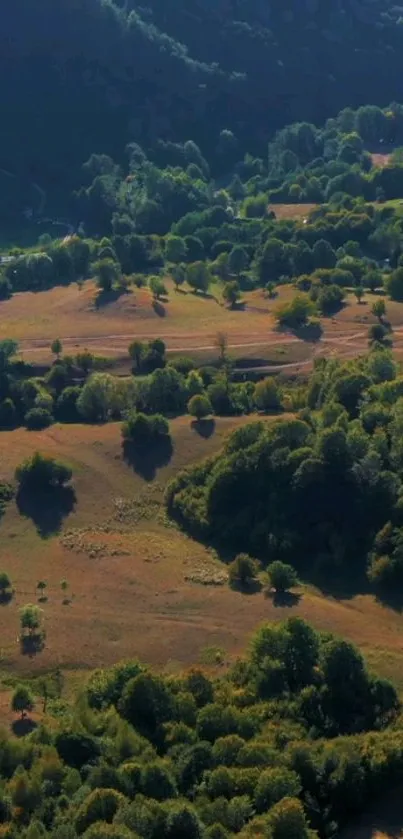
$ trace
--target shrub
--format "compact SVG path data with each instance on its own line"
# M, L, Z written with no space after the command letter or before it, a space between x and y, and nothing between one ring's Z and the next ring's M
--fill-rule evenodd
M75 820L76 829L79 835L83 833L90 825L97 821L112 822L115 815L120 806L125 802L124 796L114 789L96 789L88 795L78 810Z
M336 285L330 285L320 289L317 299L317 306L320 312L324 315L330 315L339 310L344 300L344 294L342 288Z
M275 379L269 377L264 379L256 384L253 395L253 401L258 409L264 411L273 411L278 410L281 406L280 394Z
M34 707L34 698L29 688L24 685L20 685L14 690L11 703L11 707L14 712L21 714L21 718L24 718L27 712L31 712Z
M302 293L296 295L290 302L279 305L274 313L276 319L281 326L289 327L293 329L305 325L309 317L314 311L314 305L307 295Z
M211 403L208 397L204 395L200 394L196 394L189 400L187 408L189 414L199 420L203 419L210 415L213 411Z
M187 375L191 371L195 369L195 362L189 357L181 356L175 359L169 361L169 366L174 368L175 370L183 375Z
M231 585L238 585L242 587L247 587L251 585L256 578L258 568L258 564L247 554L239 554L229 566L229 581Z
M72 470L62 462L58 461L51 457L42 455L37 451L32 457L28 458L16 469L15 476L19 484L20 490L35 491L45 490L56 487L61 487L70 481L72 476Z
M122 426L122 435L124 440L139 445L163 439L169 438L169 422L160 414L147 416L143 413L134 411L129 413L126 420Z
M41 430L50 426L53 422L53 417L51 413L44 408L35 407L37 408L33 408L26 413L24 418L25 424L28 430Z
M268 566L267 571L271 585L277 592L281 593L287 591L298 583L297 575L293 567L280 561L274 561Z

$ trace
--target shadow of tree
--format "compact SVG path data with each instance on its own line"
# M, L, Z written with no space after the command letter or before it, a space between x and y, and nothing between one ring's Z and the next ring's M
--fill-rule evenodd
M2 591L0 593L0 606L9 604L11 601L13 596L13 592L10 588L10 590Z
M173 452L173 445L170 437L168 437L145 446L138 446L126 440L122 443L123 457L126 463L132 467L135 472L147 481L151 481L155 479L157 470L165 466L170 462Z
M18 509L21 515L31 519L33 521L40 536L45 539L59 532L63 521L74 509L76 501L76 495L73 487L54 487L50 490L34 494L25 490L20 490L17 494L16 501Z
M280 592L269 590L265 591L265 597L272 600L273 606L277 608L292 608L298 605L301 599L302 595L290 591Z
M45 636L43 632L38 632L20 636L20 647L22 655L25 655L31 658L35 657L38 654L44 649L45 643Z
M314 343L319 342L321 338L323 333L323 328L319 322L309 323L310 322L297 328L293 330L294 333L299 339L309 343Z
M129 289L121 287L111 289L110 291L99 290L96 296L95 301L95 308L97 309L102 308L120 299L123 295L127 295L132 293Z
M205 439L208 439L214 434L216 425L214 418L205 418L207 419L195 420L191 421L191 428L200 436Z
M25 717L17 720L12 723L12 730L14 735L18 738L20 738L28 735L37 728L37 723L29 717Z
M395 590L381 590L376 593L376 599L378 603L389 608L398 613L403 613L403 592L396 588Z
M239 581L235 581L231 582L230 587L232 590L243 594L244 595L254 595L261 592L262 588L262 583L257 579L242 583Z
M160 318L164 318L166 315L166 309L162 302L154 299L152 302L152 306L153 310Z

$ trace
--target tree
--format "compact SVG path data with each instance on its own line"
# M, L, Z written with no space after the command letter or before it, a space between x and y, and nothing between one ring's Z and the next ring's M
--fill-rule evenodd
M337 258L335 252L329 243L325 239L321 239L316 241L312 250L314 266L316 268L333 268L336 264Z
M355 295L358 302L360 304L363 298L365 293L364 288L360 285L359 285L354 288L354 295Z
M177 291L179 287L182 286L185 281L186 277L186 270L184 266L180 264L175 264L170 266L169 271L175 285L175 288Z
M238 585L243 588L249 587L256 579L258 569L258 565L256 561L252 559L249 555L242 553L237 556L229 565L229 581L231 585Z
M248 254L245 249L241 246L237 245L231 251L229 255L229 269L231 273L235 274L239 277L242 272L248 268L249 264L249 258Z
M142 359L145 351L145 346L143 342L136 340L130 344L128 349L129 355L132 360L134 364L135 369L139 372L141 368Z
M256 406L259 410L266 411L278 410L281 406L280 393L274 377L268 377L257 383L254 390L253 399Z
M7 573L3 571L4 572L0 572L0 599L4 599L11 594L11 589L12 589L10 577Z
M402 302L403 300L403 267L399 267L385 278L385 288L387 293L393 301Z
M299 583L296 572L293 567L278 560L271 563L267 568L267 572L271 586L279 593L284 593Z
M319 292L317 299L317 306L319 311L324 315L330 315L338 311L342 305L344 298L344 294L343 289L333 283L332 285L322 287ZM315 287L314 285L311 291L311 295L312 297L312 292Z
M66 604L69 602L67 597L67 593L69 586L68 582L66 579L62 579L60 583L61 590L63 595L63 603Z
M149 281L149 287L154 299L158 300L160 298L167 295L167 290L163 282L160 278L156 276L152 276Z
M296 798L286 797L276 803L271 809L268 816L268 825L272 839L309 839L310 833L306 820L302 803Z
M21 720L25 717L27 712L31 712L34 708L34 698L29 688L25 685L21 685L16 687L12 695L11 706L13 712L21 714Z
M212 406L207 396L202 394L195 394L189 401L187 407L189 414L194 417L199 421L205 418L213 413Z
M314 305L306 294L301 293L296 295L290 302L279 305L274 313L275 317L280 325L292 328L293 329L298 328L306 324L309 316L314 310Z
M62 344L59 338L57 338L52 342L51 346L51 350L54 355L56 355L57 359L59 359L63 349Z
M223 299L233 308L238 301L240 296L240 290L239 285L237 281L230 281L225 284L223 290Z
M370 325L368 332L368 342L370 346L375 344L379 344L384 347L390 347L392 343L392 339L390 333L383 323L379 322L379 323Z
M37 606L32 604L28 604L19 610L21 630L23 631L27 630L30 637L37 634L41 627L42 610Z
M42 455L37 451L32 457L28 458L16 469L15 476L19 484L19 489L31 492L48 490L52 488L60 488L69 482L72 477L72 472L71 468L51 457Z
M258 813L263 813L268 811L268 809L285 797L297 797L301 791L301 785L300 780L296 772L290 770L282 767L272 767L262 772L259 777L254 796L256 809Z
M151 442L169 438L169 422L160 414L146 416L144 413L132 411L128 415L122 426L122 436L124 440L140 446Z
M375 300L372 306L371 311L374 316L381 322L383 318L386 314L386 305L384 299L380 297Z
M165 257L168 262L177 264L186 261L187 253L188 253L186 243L182 237L171 235L166 237L165 248Z
M106 294L112 290L114 284L118 281L121 274L121 269L119 264L111 258L103 258L94 263L93 268L93 272L99 289Z
M110 417L119 413L121 407L118 384L115 377L107 373L99 372L91 375L84 384L77 402L77 408L84 421L91 422L106 422Z
M211 282L211 274L205 262L197 261L187 266L187 281L190 287L196 291L200 291L206 294Z
M219 352L219 356L221 364L224 364L228 347L228 337L226 333L222 332L217 332L214 341L215 346Z
M44 593L47 587L47 585L46 581L42 580L41 580L37 582L36 587L37 591L39 594L39 599L44 601L45 597Z
M271 281L266 284L265 289L269 298L269 299L273 299L276 295L276 287L274 282Z
M197 813L191 805L186 803L176 805L169 811L166 822L165 834L168 839L201 839L204 835L204 830Z

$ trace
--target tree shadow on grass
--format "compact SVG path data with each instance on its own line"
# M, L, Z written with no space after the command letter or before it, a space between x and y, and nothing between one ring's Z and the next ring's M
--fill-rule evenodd
M301 599L302 595L291 591L279 592L271 590L267 590L265 593L265 597L271 600L274 607L277 608L292 608L298 605Z
M13 597L13 592L10 588L10 590L2 591L0 593L0 606L9 604L11 601Z
M35 524L38 534L45 539L59 532L61 528L63 521L74 509L76 501L76 495L73 487L52 487L52 489L45 492L38 492L35 494L22 489L18 493L16 499L18 509L21 515L31 519Z
M32 733L37 727L37 723L29 717L25 717L17 720L12 723L12 730L14 735L18 738L24 737Z
M45 645L45 636L43 632L37 632L29 634L20 636L20 648L22 655L28 656L29 658L33 658L43 650Z
M130 289L117 287L112 289L109 291L99 290L96 296L95 301L95 308L98 309L102 308L120 299L121 296L126 295L131 293Z
M396 588L396 590L381 590L376 593L376 601L382 605L389 608L398 613L403 613L403 592Z
M131 466L136 473L146 481L154 481L157 471L169 463L173 453L173 445L170 436L159 441L147 445L139 446L134 444L130 441L126 440L122 443L123 457L126 463Z
M207 419L195 420L191 421L191 427L201 438L208 439L214 434L216 425L214 418L205 418Z
M315 343L319 342L321 338L323 333L323 329L320 323L313 323L307 322L306 324L299 327L293 330L296 337L308 343Z
M262 583L257 579L253 579L243 583L239 581L234 581L230 583L230 588L234 591L240 593L244 595L254 595L260 593L262 589Z
M157 300L154 299L152 302L152 306L153 310L157 315L158 317L162 318L166 317L167 311L166 313L166 309L164 305L161 301Z

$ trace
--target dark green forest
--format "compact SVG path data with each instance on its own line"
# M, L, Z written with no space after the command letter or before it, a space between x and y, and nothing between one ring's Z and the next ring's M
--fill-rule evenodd
M120 161L127 142L138 142L150 151L160 140L178 142L192 137L212 163L214 174L224 175L234 159L242 158L246 150L264 156L268 139L283 125L301 120L319 123L346 106L356 107L369 102L382 105L401 97L403 31L400 8L385 0L338 0L337 4L318 0L294 0L286 5L280 0L219 0L177 0L168 4L162 0L140 4L130 0L38 0L34 3L15 0L6 4L0 36L0 70L3 80L0 102L1 110L0 169L28 191L37 183L57 207L62 204L72 177L76 180L81 163L93 152L107 153Z

